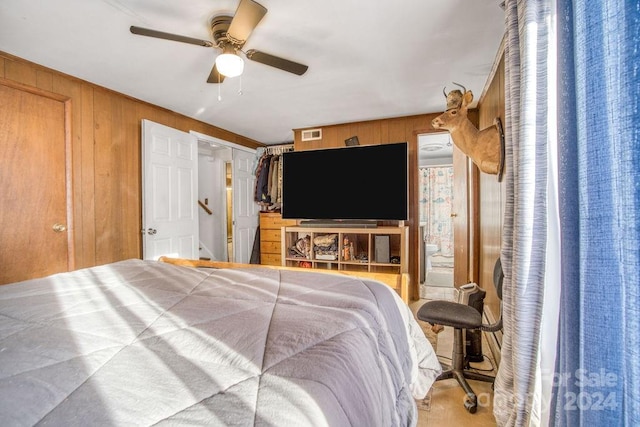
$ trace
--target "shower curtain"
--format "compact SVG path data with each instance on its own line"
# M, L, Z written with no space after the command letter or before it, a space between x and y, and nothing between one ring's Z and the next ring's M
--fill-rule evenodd
M419 202L420 222L426 224L426 231L425 242L438 245L441 256L453 256L453 222L451 216L452 205L453 171L453 166L447 166L445 167L431 167L419 169Z

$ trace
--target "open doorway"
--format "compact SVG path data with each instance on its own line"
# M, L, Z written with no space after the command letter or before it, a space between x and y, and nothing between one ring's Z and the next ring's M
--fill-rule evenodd
M231 169L232 149L224 146L213 144L207 141L198 140L198 198L200 207L199 212L199 255L200 259L219 261L230 261L229 241L232 241L232 235L228 225L231 221L229 197L232 197L231 182Z
M423 134L418 136L419 161L418 182L418 196L421 250L420 263L420 293L423 297L429 288L433 287L454 288L454 255L453 210L454 185L453 174L453 146L449 133Z
M226 160L225 165L225 173L226 193L225 197L226 203L226 219L227 241L227 255L228 253L227 261L231 262L235 262L233 239L233 185L232 166L232 162Z
M256 150L196 132L190 132L197 137L199 150L198 191L199 200L211 211L210 215L204 208L199 210L200 232L200 258L249 264L251 257L259 221L259 208L254 199Z

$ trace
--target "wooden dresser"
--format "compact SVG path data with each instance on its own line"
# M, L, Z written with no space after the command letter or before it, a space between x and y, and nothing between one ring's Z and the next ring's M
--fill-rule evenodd
M281 250L281 227L288 226L295 226L298 222L295 220L282 219L280 212L260 212L260 263L266 265L282 265Z

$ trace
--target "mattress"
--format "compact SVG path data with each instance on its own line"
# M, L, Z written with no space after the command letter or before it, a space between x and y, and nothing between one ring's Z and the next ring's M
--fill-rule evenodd
M340 275L261 268L205 269L182 267L161 262L132 259L0 287L0 426L60 425L69 426L194 425L259 426L415 426L417 415L415 400L424 397L441 369L433 350L410 311L394 291L380 282Z

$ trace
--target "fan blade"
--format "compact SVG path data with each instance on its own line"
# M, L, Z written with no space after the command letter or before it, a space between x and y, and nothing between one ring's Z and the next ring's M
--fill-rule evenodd
M130 29L131 33L145 36L169 40L175 41L208 47L214 47L213 43L210 41L188 37L159 31L135 26L131 26Z
M258 3L252 0L241 0L226 34L241 46L244 44L254 29L267 12L267 9Z
M222 83L224 80L225 76L219 73L215 64L214 65L209 76L207 80L207 83Z
M308 66L291 61L252 49L246 52L246 57L251 60L267 65L292 73L298 75L302 75L308 70Z

